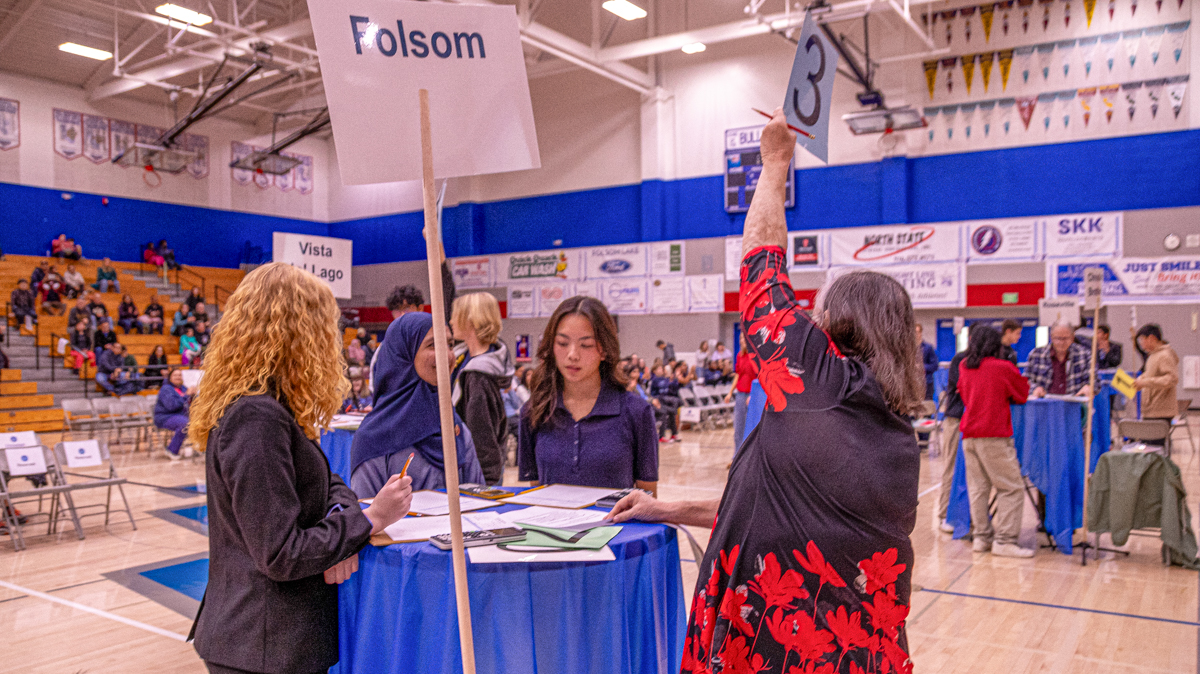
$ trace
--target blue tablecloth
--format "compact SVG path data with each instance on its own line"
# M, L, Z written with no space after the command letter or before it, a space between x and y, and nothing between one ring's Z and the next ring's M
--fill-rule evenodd
M675 674L681 665L686 616L676 530L663 524L626 524L609 545L617 560L593 563L467 564L477 671L481 674L516 672L549 672L565 674ZM329 670L331 674L441 673L456 674L462 671L450 551L440 551L427 542L365 548L359 555L359 571L339 588L340 663ZM334 471L348 478L351 431L324 433L321 443ZM501 506L499 513L518 506Z
M1068 401L1039 399L1029 401L1025 406L1011 405L1016 453L1023 473L1045 497L1045 525L1062 553L1072 554L1072 532L1082 526L1082 509L1086 491L1082 471L1084 459L1083 418L1085 411L1083 404ZM960 441L947 512L947 521L955 527L954 538L962 538L970 533L969 503L962 446ZM1100 455L1108 450L1111 443L1110 406L1109 397L1115 391L1104 385L1095 400L1092 449L1089 473L1094 470Z

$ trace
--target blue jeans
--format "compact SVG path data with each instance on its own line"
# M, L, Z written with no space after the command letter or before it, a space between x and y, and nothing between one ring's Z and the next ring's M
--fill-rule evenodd
M95 382L109 393L115 393L115 387L111 380L111 375L108 373L97 372L95 375Z
M109 292L109 286L113 287L113 292L120 292L119 280L100 279L92 287L103 293Z
M749 397L748 393L735 392L734 427L735 453L744 440L744 436L748 404Z
M174 455L178 455L182 444L187 436L188 415L184 414L174 414L164 418L157 425L161 428L175 432L167 447L168 452Z

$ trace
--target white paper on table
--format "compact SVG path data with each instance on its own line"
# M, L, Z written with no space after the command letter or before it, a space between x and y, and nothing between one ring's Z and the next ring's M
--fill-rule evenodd
M449 515L448 495L441 492L424 490L413 492L410 508L410 512L425 515ZM494 501L459 495L460 511L465 512L493 507L497 505Z
M501 513L500 517L509 522L516 524L580 531L596 527L610 525L603 520L607 513L591 510L575 510L538 506L533 506L526 508Z
M359 415L339 414L335 414L330 423L330 428L341 430L357 430L365 417Z
M1082 404L1087 404L1088 398L1084 396L1076 396L1057 394L1045 394L1044 399L1079 403Z
M612 489L575 486L571 485L554 484L532 490L502 500L503 503L527 505L535 505L574 509L589 507L602 498L618 491Z
M429 517L404 517L383 530L393 541L402 542L424 541L433 536L452 533L449 515ZM496 513L482 512L462 516L463 532L507 528L513 525L501 518Z
M607 545L597 550L571 550L559 552L541 552L504 550L494 545L468 548L467 550L471 563L477 564L496 563L578 562L615 561L615 556L612 551Z

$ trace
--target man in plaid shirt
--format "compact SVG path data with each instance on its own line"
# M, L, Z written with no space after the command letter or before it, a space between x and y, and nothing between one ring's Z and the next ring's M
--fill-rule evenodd
M1030 354L1026 373L1031 387L1031 397L1041 397L1047 394L1091 396L1089 384L1090 354L1087 348L1075 342L1073 329L1065 323L1056 323L1050 330L1051 344L1034 349Z

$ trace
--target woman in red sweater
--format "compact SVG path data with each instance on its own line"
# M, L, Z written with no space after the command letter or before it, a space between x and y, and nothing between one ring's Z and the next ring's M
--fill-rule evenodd
M1023 510L1023 481L1012 438L1013 432L1009 404L1025 404L1029 391L1029 383L1011 362L1000 358L1001 335L993 328L981 326L971 333L966 359L960 363L957 387L964 404L961 428L972 523L973 550L1008 557L1033 557L1035 550L1018 546ZM989 499L993 486L997 492L996 502L997 512L993 522L989 517Z

